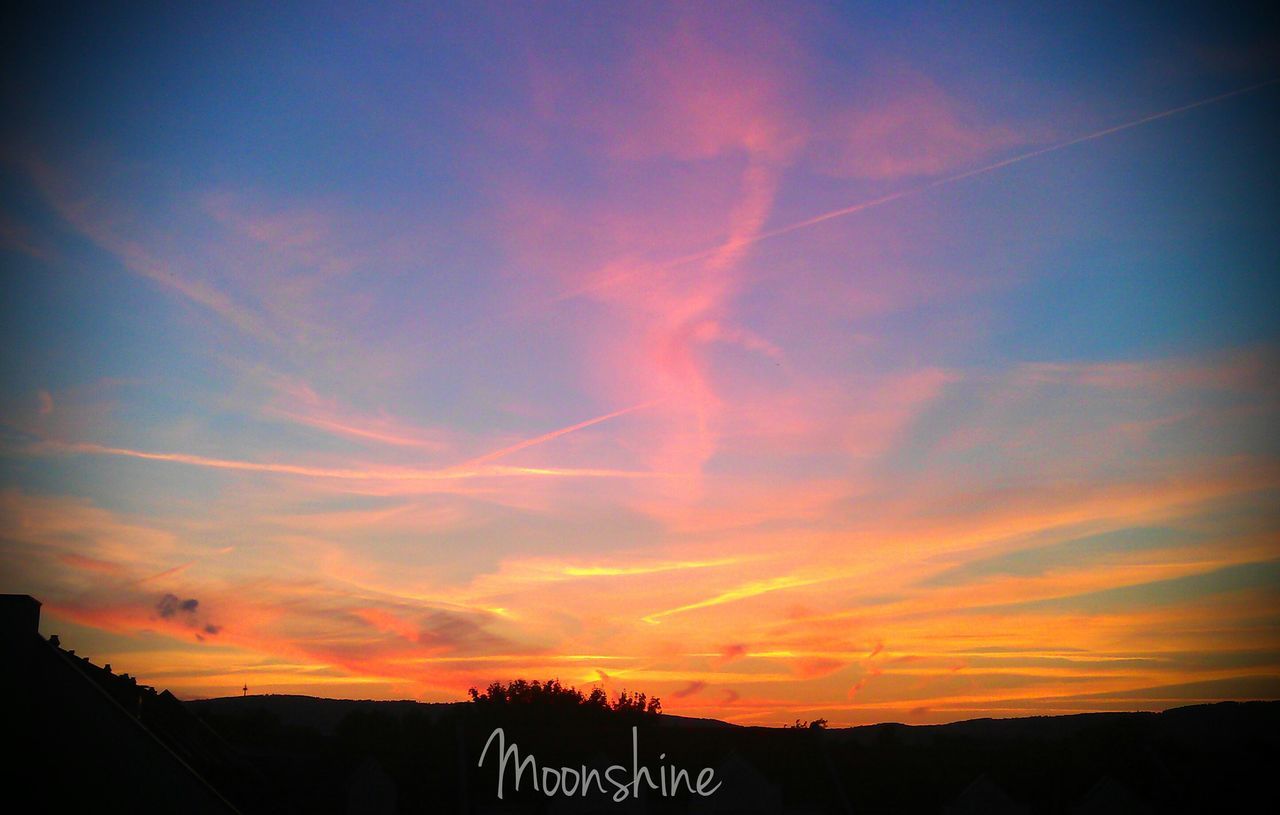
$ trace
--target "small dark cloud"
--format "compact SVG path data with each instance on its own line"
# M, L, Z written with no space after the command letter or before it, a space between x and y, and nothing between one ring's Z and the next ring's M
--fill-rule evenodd
M204 622L199 613L199 601L195 598L183 599L176 595L167 592L156 604L154 608L157 614L163 619L180 621L186 628L195 629L195 637L197 641L204 641L204 634L215 635L221 631L221 626Z
M486 629L483 624L469 616L436 609L423 620L418 643L435 648L447 649L456 652L473 652L493 648L510 647L504 639L493 634Z
M189 615L194 613L198 606L198 600L192 598L183 600L172 594L166 593L155 606L157 613L163 618L170 619L180 612Z

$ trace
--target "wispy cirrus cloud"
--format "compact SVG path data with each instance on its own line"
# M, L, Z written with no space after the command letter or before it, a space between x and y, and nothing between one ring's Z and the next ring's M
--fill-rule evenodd
M982 115L948 93L929 77L907 71L895 73L888 87L869 88L858 105L832 117L825 143L819 150L823 170L836 175L875 181L900 181L937 175L961 168L987 156L1034 141L1032 137L1009 125L984 121Z
M90 443L67 443L47 441L38 443L31 448L36 453L105 455L181 464L218 470L235 470L341 481L431 484L482 478L538 477L657 477L664 474L639 471L546 467L519 467L496 465L432 469L392 468L344 468L309 466L278 462L260 462L222 459L182 453L152 452L112 447Z
M275 335L258 314L207 281L160 258L141 240L128 234L136 225L111 201L80 188L73 180L73 174L31 154L20 160L28 175L47 203L66 223L114 257L127 269L215 315L244 334L258 340L275 341Z

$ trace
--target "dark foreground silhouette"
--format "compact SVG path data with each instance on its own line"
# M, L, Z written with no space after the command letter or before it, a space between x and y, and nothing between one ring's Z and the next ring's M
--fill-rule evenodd
M633 693L619 700L562 686L557 682L496 684L455 704L334 700L297 696L243 696L184 702L75 655L36 634L39 605L29 597L0 596L3 624L5 736L17 751L5 763L6 789L32 792L35 812L454 813L566 813L1131 812L1251 812L1272 796L1274 767L1280 766L1280 702L1225 703L1178 708L1160 713L1114 713L963 722L936 726L904 726L755 728L661 714L659 702ZM507 764L504 797L497 798L498 757L492 748L483 767L476 763L496 727L540 768L623 769L630 784L635 737L640 764L689 769L712 768L719 786L713 795L662 795L648 787L618 803L599 790L586 797L534 790L527 772L517 793L512 786L516 763Z

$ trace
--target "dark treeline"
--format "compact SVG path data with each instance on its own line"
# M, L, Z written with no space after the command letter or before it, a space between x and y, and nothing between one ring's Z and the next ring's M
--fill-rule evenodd
M609 700L596 690L584 694L555 682L515 682L473 691L471 702L448 705L340 701L268 696L188 702L188 706L241 754L255 774L240 801L245 812L663 812L737 811L797 813L999 811L1058 813L1098 811L1165 812L1246 812L1250 797L1266 790L1279 755L1280 703L1228 703L1181 708L1161 713L1127 713L975 721L923 728L889 724L847 729L807 726L779 728L738 727L662 715L660 703L639 693ZM549 799L527 788L498 802L494 757L481 769L476 765L485 742L496 726L543 766L631 767L631 726L637 727L641 763L656 767L659 753L683 769L714 767L725 786L712 798L642 796L642 805L615 804L596 792L592 808L570 807L563 797Z

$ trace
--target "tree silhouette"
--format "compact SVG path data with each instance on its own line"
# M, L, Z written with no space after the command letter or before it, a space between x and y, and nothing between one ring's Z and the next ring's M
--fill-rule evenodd
M633 693L623 689L611 703L603 688L595 687L587 694L571 686L565 686L557 678L545 681L517 679L507 684L495 681L482 691L472 686L468 692L472 703L485 709L523 709L561 712L580 711L621 714L628 716L657 716L661 714L661 700L657 697L650 697L641 692Z
M800 730L822 730L828 728L828 721L824 718L820 718L812 721L802 721L798 719L791 725L785 726L789 729Z

